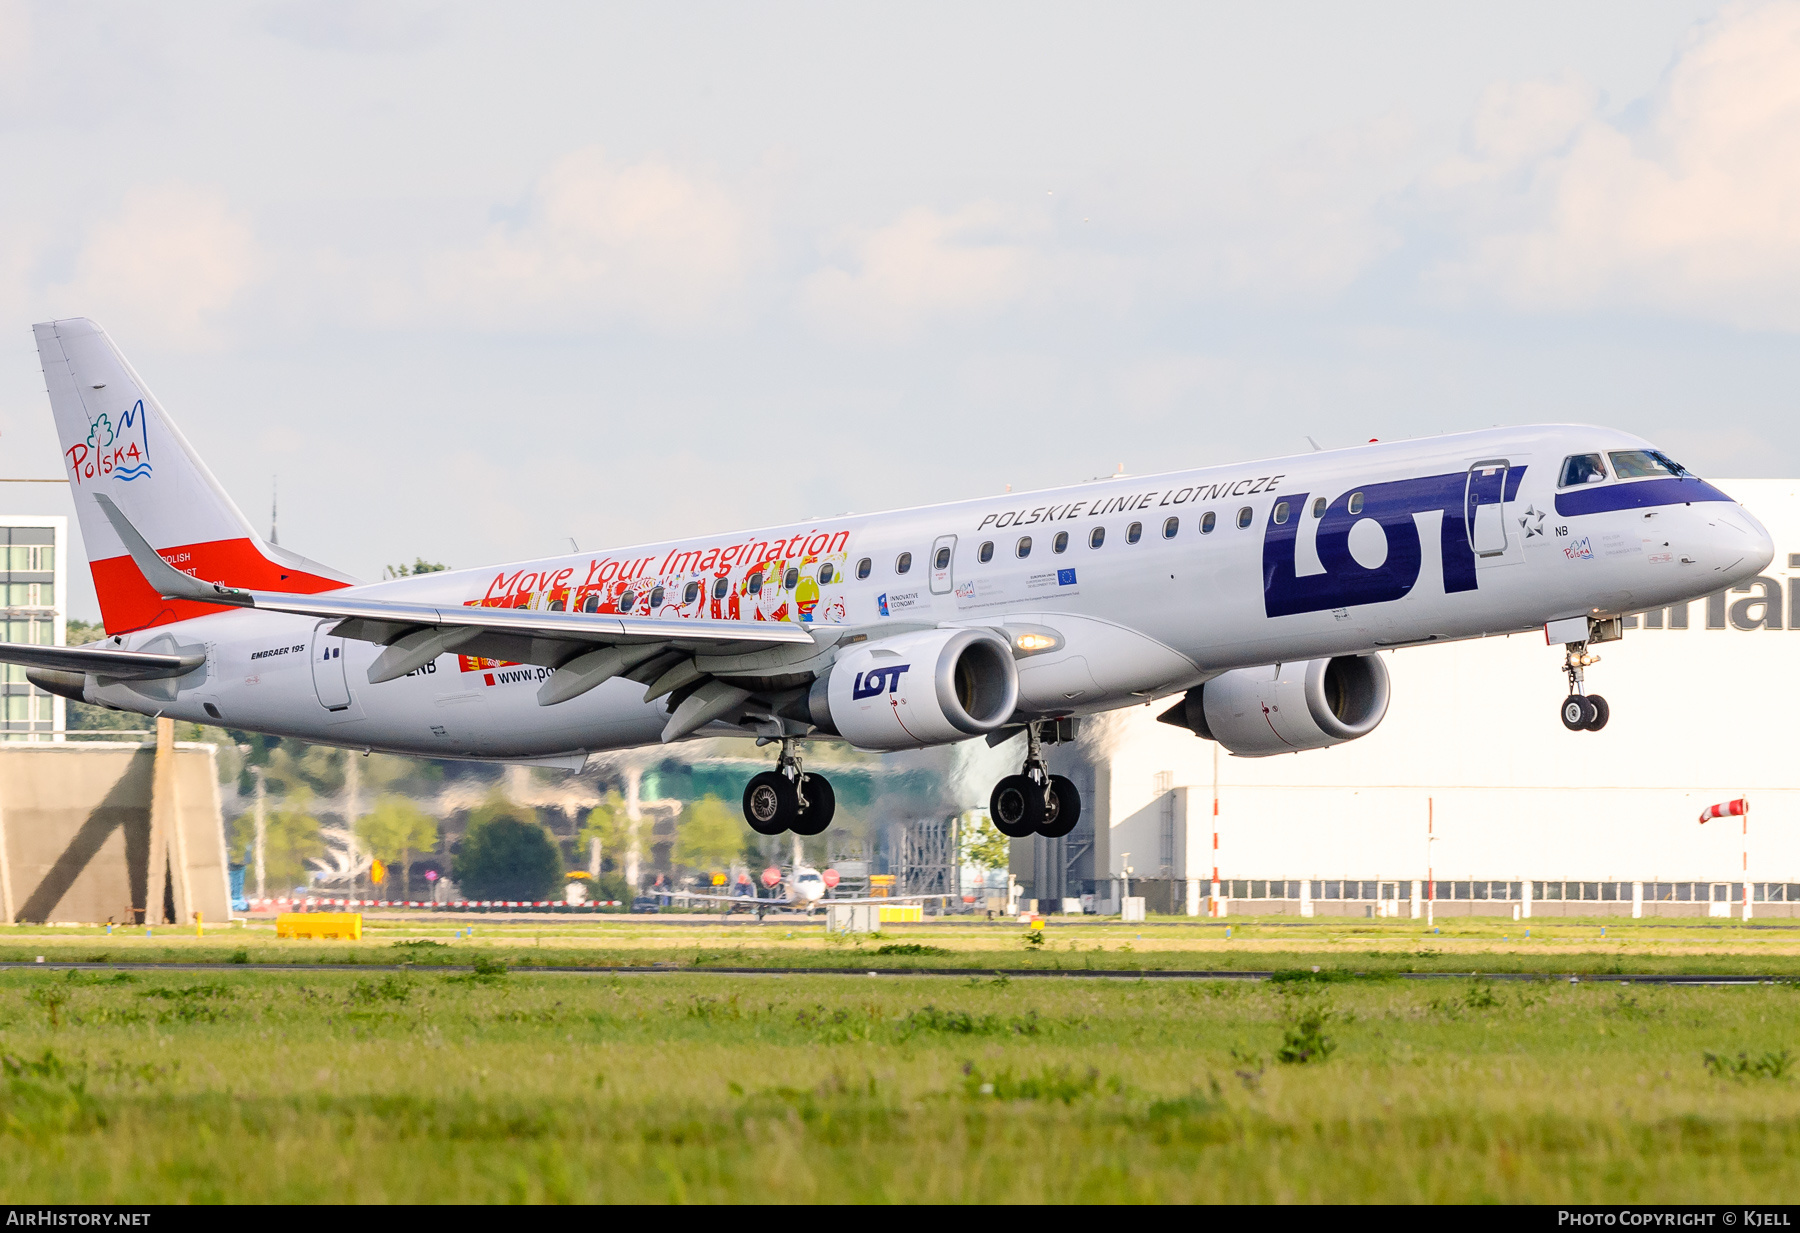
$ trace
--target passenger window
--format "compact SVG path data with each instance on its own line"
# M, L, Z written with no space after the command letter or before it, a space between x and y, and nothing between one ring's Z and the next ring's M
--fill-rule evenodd
M750 595L760 595L764 579L762 570L757 570L748 578L747 590Z
M1179 527L1179 518L1175 517L1168 517L1163 525L1163 537L1167 539L1176 537Z
M1360 514L1364 507L1364 494L1360 491L1351 494L1347 506L1348 512L1352 515Z
M949 547L942 547L936 550L934 568L940 570L948 568L951 560L951 551Z
M1199 526L1202 534L1208 534L1212 533L1216 525L1216 514L1209 511L1202 516Z
M818 571L818 581L820 585L828 585L834 581L836 577L835 566L831 563L824 563Z
M860 580L864 580L868 579L872 571L872 560L866 557L859 560L856 571L856 577Z
M1104 527L1095 527L1090 534L1089 541L1091 549L1099 549L1103 544L1105 540L1106 532Z
M581 610L590 613L597 612L599 605L599 595L596 593L589 593L582 602Z
M720 600L724 599L727 593L729 585L729 580L725 577L720 577L715 580L712 593L714 600Z
M1289 502L1283 501L1277 503L1273 511L1273 522L1278 525L1284 525L1288 520L1290 512Z
M1603 482L1607 476L1601 456L1597 453L1571 456L1564 460L1559 486L1568 487ZM1615 463L1619 456L1615 454Z
M1316 519L1322 518L1327 508L1328 503L1325 497L1319 497L1314 500L1312 507L1312 516Z
M912 554L909 552L904 552L897 557L895 565L895 570L896 574L903 575L909 572L912 562Z
M654 612L662 606L665 593L665 589L661 586L656 586L651 593L649 604L650 609Z
M1127 539L1128 543L1135 544L1140 541L1142 533L1142 524L1139 522L1134 522L1128 525L1127 534Z
M619 598L617 608L619 612L624 613L632 611L636 605L636 592L627 589Z
M1017 543L1015 551L1017 557L1023 559L1029 557L1032 549L1032 539L1030 536L1020 537Z
M1692 474L1659 451L1613 451L1609 453L1615 476L1621 479L1659 477L1680 477Z
M1052 549L1054 554L1061 554L1065 552L1067 548L1069 540L1069 534L1066 532L1058 532L1053 538Z
M1237 525L1241 530L1251 526L1254 516L1252 508L1248 506L1241 508L1238 512L1236 521Z
M788 591L792 591L796 588L800 576L798 568L790 567L786 572L783 579L783 588Z
M994 551L994 544L990 541L986 541L981 544L978 550L978 561L983 564L989 563L992 559Z
M687 583L683 595L683 605L691 605L698 599L701 589L701 584L696 581Z

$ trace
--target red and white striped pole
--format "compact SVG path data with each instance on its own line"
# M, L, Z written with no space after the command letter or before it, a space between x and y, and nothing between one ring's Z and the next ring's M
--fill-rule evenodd
M1209 904L1209 914L1215 918L1219 916L1220 883L1218 862L1219 840L1218 826L1219 812L1218 763L1219 755L1216 741L1213 750L1213 775L1212 814L1213 818L1212 841L1213 857Z
M1426 889L1427 895L1427 927L1434 927L1435 885L1433 855L1433 846L1435 842L1434 827L1434 798L1428 796L1428 833L1427 854L1428 864Z

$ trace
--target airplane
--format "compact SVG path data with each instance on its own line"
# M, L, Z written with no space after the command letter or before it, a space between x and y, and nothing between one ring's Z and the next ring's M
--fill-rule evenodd
M97 705L369 751L579 768L592 752L732 734L779 745L775 767L749 778L743 814L759 834L821 834L836 809L830 781L803 766L805 741L835 738L874 752L1023 737L1023 767L995 784L989 803L995 826L1010 837L1068 835L1083 811L1073 783L1049 772L1042 746L1073 737L1080 717L1173 698L1161 718L1246 757L1333 747L1374 731L1390 705L1383 650L1540 629L1564 649L1562 723L1573 732L1602 728L1610 707L1585 685L1594 646L1621 636L1621 616L1721 592L1756 577L1774 555L1769 533L1745 508L1641 438L1599 426L1544 424L1452 434L652 543L366 583L261 538L109 337L93 321L72 318L33 327L107 637L82 648L0 645L40 688Z
M695 901L727 904L727 913L739 906L756 911L759 917L765 912L776 909L799 910L810 916L821 903L836 905L859 904L895 904L947 899L957 897L949 894L925 894L883 897L840 898L827 896L830 889L819 869L800 863L785 880L785 894L771 897L711 894L683 891L672 892L672 897L685 901Z

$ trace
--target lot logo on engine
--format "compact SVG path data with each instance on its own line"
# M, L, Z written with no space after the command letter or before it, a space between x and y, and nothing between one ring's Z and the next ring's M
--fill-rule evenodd
M884 692L896 692L901 674L909 670L910 663L870 670L866 673L858 673L853 681L852 698L858 700L879 696Z

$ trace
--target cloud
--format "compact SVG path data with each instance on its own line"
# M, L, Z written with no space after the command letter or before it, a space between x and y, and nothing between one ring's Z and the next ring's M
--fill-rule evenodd
M116 331L184 347L207 347L215 343L214 320L252 282L262 261L251 227L229 209L223 197L214 190L172 183L133 188L124 195L117 213L90 228L76 258L73 279L46 292L44 301L56 316L84 315L98 318Z
M447 5L430 0L300 0L274 5L264 13L263 26L271 34L312 50L384 53L415 51L442 41L450 29Z
M804 279L801 295L809 317L828 330L894 341L906 339L928 324L968 322L987 318L1022 301L1049 278L1049 260L1042 248L1048 239L1046 223L983 201L948 214L924 207L912 209L887 225L856 233L843 233L829 246L836 260Z
M716 317L742 287L753 262L756 240L746 212L724 187L655 160L619 165L592 147L563 157L534 187L522 222L496 224L481 245L427 256L419 286L390 288L384 296L384 316L447 318L456 323L493 327L541 328L547 314L579 325L633 318L660 328L690 328Z
M1462 254L1433 268L1427 282L1452 298L1492 295L1526 310L1641 310L1702 318L1753 329L1800 331L1800 3L1785 2L1734 8L1696 31L1634 123L1599 115L1594 99L1565 84L1531 83L1491 91L1472 126L1466 152L1440 166L1423 186L1464 236Z

